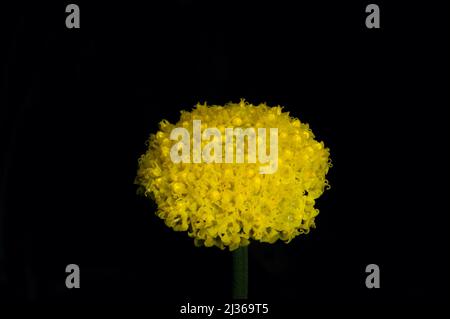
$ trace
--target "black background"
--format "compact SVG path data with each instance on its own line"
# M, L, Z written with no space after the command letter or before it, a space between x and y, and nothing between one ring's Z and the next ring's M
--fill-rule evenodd
M125 304L132 303L155 305L175 315L180 305L190 302L198 304L230 302L231 254L218 249L196 248L185 233L175 233L153 214L155 205L136 195L135 177L138 157L145 151L145 141L161 119L176 121L181 109L189 109L198 102L221 104L243 98L254 104L282 105L293 115L310 124L317 137L330 148L334 166L328 175L332 188L318 200L317 229L286 244L263 245L255 243L250 246L250 302L262 302L294 310L313 304L357 304L442 303L449 301L448 220L448 146L449 30L447 9L437 2L375 2L381 7L381 30L365 28L365 1L337 1L305 3L217 2L187 1L100 3L77 2L81 10L81 29L65 29L65 1L58 4L16 4L2 8L2 63L1 126L2 149L0 243L1 303ZM65 265L77 263L81 270L81 289L65 288ZM381 270L381 289L365 288L365 265L377 263Z

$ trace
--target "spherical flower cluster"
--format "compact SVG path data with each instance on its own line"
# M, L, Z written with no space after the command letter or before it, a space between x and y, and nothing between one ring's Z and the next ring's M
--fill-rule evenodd
M224 106L197 105L191 112L181 111L181 117L178 123L172 124L165 120L160 122L160 131L150 136L147 152L140 157L138 172L135 182L143 194L154 199L158 207L157 214L170 227L177 231L187 231L189 236L194 238L195 245L215 246L232 250L248 245L251 240L273 243L279 239L288 242L299 234L308 233L311 227L315 227L314 221L319 212L315 205L315 201L328 187L326 176L330 166L329 149L314 139L314 135L308 125L282 111L281 107L270 107L264 104L254 106L242 100L240 103L230 103ZM230 163L198 163L174 162L171 157L171 148L178 142L170 138L172 129L180 127L188 130L193 144L193 120L201 120L202 129L213 127L224 133L226 128L278 128L278 169L272 174L260 174L261 162ZM205 145L208 141L201 141L201 146Z

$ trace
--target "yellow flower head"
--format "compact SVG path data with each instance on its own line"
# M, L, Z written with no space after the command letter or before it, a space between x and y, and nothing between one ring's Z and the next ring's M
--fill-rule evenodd
M166 225L177 231L187 231L189 236L193 237L196 245L215 246L232 250L248 245L251 240L273 243L279 239L288 242L299 234L308 233L311 227L315 227L314 220L319 212L314 206L316 200L323 192L328 183L325 177L330 166L329 149L324 147L323 142L317 142L308 125L291 116L280 107L270 107L264 104L254 106L242 100L240 103L230 103L224 106L197 105L191 112L182 111L179 123L172 124L165 120L160 122L160 131L150 136L147 152L140 157L137 176L135 182L142 193L154 199L158 206L157 215L165 221ZM272 151L268 144L260 144L261 140L270 139L269 128L277 128L277 164L275 169L268 173L262 174L262 158L258 155L256 162L251 160L251 151L244 154L237 149L238 137L232 137L230 145L226 143L228 128L254 129L259 134L258 128L267 128L267 136L256 135L258 152L263 149L266 155ZM210 141L222 142L221 148L212 150L215 161L201 160ZM188 143L183 145L171 135L175 128L184 128L189 134ZM216 128L216 135L195 137L195 122L203 131L207 128ZM182 160L174 161L172 154L173 150L185 154ZM244 151L251 149L250 137L244 140ZM231 154L233 162L225 162L227 150ZM239 155L244 162L236 161Z

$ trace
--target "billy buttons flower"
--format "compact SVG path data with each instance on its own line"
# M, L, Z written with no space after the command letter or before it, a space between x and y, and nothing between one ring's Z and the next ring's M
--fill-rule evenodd
M139 191L155 200L158 207L157 214L170 227L177 231L187 231L189 236L194 238L195 245L215 246L232 250L248 245L251 240L273 243L279 239L288 242L298 235L309 232L319 211L315 206L315 201L328 187L326 176L330 166L329 151L322 142L316 141L308 125L282 111L281 107L270 107L264 104L255 106L242 100L240 103L230 103L224 106L197 105L191 112L182 111L178 123L172 124L165 120L160 122L160 131L150 136L147 152L140 157L138 171L135 183L139 185ZM259 161L253 162L247 160L242 163L221 161L213 162L192 162L195 156L194 141L194 121L201 121L201 128L217 128L221 135L222 142L226 140L225 133L227 128L254 128L258 133L258 128L278 128L278 159L277 168L272 174L261 174ZM190 161L173 161L171 150L179 141L171 139L171 131L176 128L185 128L190 139L187 148L191 152ZM210 140L200 140L200 146L205 146ZM236 145L236 138L231 141Z

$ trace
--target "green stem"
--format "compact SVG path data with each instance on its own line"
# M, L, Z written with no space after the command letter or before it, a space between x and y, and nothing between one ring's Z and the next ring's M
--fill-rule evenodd
M248 246L238 248L238 249L233 252L233 285L232 287L233 299L247 299L248 295Z

